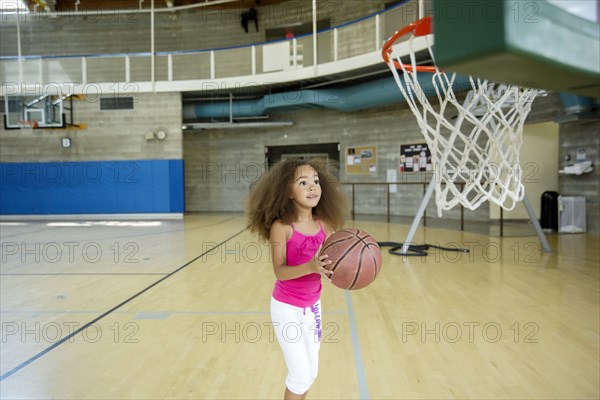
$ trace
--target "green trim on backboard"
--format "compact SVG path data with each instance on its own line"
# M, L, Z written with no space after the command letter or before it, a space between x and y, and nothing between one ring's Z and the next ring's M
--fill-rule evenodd
M571 93L593 97L600 97L600 25L573 15L542 0L521 1L517 0L455 0L451 2L434 1L434 53L437 65L446 70L491 80L497 82Z

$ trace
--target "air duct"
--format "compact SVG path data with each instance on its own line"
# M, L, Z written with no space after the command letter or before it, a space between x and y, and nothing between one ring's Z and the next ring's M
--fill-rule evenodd
M236 118L261 116L273 111L307 109L322 108L348 112L399 103L405 101L393 77L375 80L350 87L333 89L307 89L266 95L258 100L224 101L209 102L205 101L185 104L183 108L183 120L191 120L204 119L215 120L232 117ZM423 90L427 96L436 95L431 79L431 74L421 73L419 78ZM471 85L467 77L457 76L453 85L453 90L457 92L470 89Z
M600 103L595 99L568 93L561 93L560 97L565 113L565 114L557 118L554 122L561 123L595 121L600 120Z
M566 113L569 114L584 112L589 111L593 108L594 103L594 99L591 98L568 93L561 93L560 96L561 102Z

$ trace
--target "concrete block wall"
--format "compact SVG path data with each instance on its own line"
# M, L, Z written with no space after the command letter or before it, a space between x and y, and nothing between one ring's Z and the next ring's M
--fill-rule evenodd
M398 170L400 145L425 142L414 117L405 104L401 104L349 113L327 110L307 110L272 114L270 119L274 121L293 121L295 125L287 127L254 129L206 130L185 133L183 138L186 188L186 211L210 212L215 211L242 211L251 185L265 169L265 147L289 145L340 142L340 181L345 182L386 182L388 168ZM378 164L376 173L365 175L346 175L344 164L345 148L363 145L376 145ZM355 213L387 215L387 186L357 186L355 195L356 203ZM390 194L391 215L402 216L414 216L421 202L423 191L423 185L400 185L397 193ZM428 183L432 176L419 173L398 174L398 181ZM489 219L489 208L486 204L474 212L465 212L466 219L483 221ZM444 218L459 219L460 210L456 209L443 213ZM428 216L438 215L433 199L427 210ZM346 192L350 197L350 185L344 185Z
M578 149L585 148L587 159L592 161L594 169L591 173L579 175L559 175L559 194L563 196L584 196L586 200L586 219L587 231L596 234L600 233L600 151L600 121L589 121L587 122L577 122L565 123L560 126L559 137L560 146L559 155L560 159L559 164L561 169L575 162ZM570 161L566 160L569 155Z
M0 129L0 162L73 161L165 159L182 159L181 133L182 119L181 93L141 94L134 95L134 110L100 110L99 98L91 98L74 101L75 124L88 124L86 129L67 129L4 130L3 125ZM155 131L158 127L165 128L168 132L167 138L162 141L155 140L147 141L145 136L148 131ZM72 147L64 150L59 143L64 136L72 139Z

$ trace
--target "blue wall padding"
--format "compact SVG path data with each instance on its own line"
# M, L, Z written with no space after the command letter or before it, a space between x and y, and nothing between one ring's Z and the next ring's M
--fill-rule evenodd
M184 194L185 190L184 171L183 160L169 160L169 180L170 188L169 192L170 196L170 204L171 208L170 212L174 212L183 213L185 210L184 202L185 197Z
M18 163L0 163L0 214L8 215L15 214L85 214L130 213L184 213L184 179L183 160L126 160L120 161Z

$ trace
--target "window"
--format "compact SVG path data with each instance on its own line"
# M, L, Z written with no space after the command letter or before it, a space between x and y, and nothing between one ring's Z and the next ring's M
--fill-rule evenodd
M134 101L133 97L105 97L100 99L100 110L132 110L134 107Z
M24 1L25 0L0 0L0 13L10 14L17 13L18 10L21 13L28 13L29 11Z

